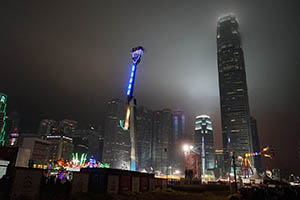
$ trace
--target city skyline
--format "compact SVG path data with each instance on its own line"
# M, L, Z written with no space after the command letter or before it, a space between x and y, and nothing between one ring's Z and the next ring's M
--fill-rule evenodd
M29 7L22 3L17 7L10 3L0 15L5 15L4 31L0 35L4 45L1 48L1 64L5 73L0 81L1 91L8 95L8 113L16 109L23 117L23 125L35 123L44 118L69 118L89 123L98 123L104 115L106 101L115 97L123 98L127 84L130 64L129 49L136 45L142 45L147 49L137 76L136 96L139 105L144 105L154 110L158 110L168 107L173 110L179 108L183 110L186 116L187 133L193 133L193 118L202 112L212 116L217 149L221 147L221 129L216 60L217 60L215 39L217 18L231 12L235 13L241 26L245 56L251 113L257 119L258 129L262 146L273 145L277 152L275 160L268 164L276 167L287 168L290 164L295 171L300 164L287 162L297 158L297 145L299 140L300 112L297 74L299 73L299 59L296 54L299 50L299 42L297 24L291 23L282 24L294 18L299 25L300 19L296 14L296 6L272 2L272 10L266 2L255 5L228 1L228 4L216 3L201 4L196 2L189 4L182 3L174 8L168 8L169 2L157 4L144 3L140 5L123 3L114 9L114 3L104 3L94 7L87 5L80 7L74 3L69 8L58 10L52 5L33 4ZM147 6L158 8L156 17L150 17ZM293 38L283 42L281 38ZM186 14L182 7L191 12ZM130 13L125 9L138 11ZM288 54L281 49L289 49ZM55 9L56 17L51 16ZM282 140L283 132L286 140ZM251 15L255 11L257 16ZM269 11L267 16L265 10ZM288 144L291 148L287 149Z

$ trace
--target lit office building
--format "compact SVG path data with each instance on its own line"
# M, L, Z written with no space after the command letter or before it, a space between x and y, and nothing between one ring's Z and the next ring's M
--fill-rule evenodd
M173 124L174 126L174 137L175 141L176 141L184 137L185 133L185 117L184 113L180 110L176 110L176 112L175 110L173 114L174 120Z
M55 161L63 159L67 161L70 161L72 158L73 146L73 142L72 138L66 136L56 135L54 136L47 136L46 139L51 142L50 148L49 159L51 160L55 160Z
M174 155L174 149L176 148L173 142L173 114L171 110L169 109L164 109L161 111L155 111L153 114L153 143L152 158L152 162L155 173L170 174L171 172L170 166L171 168L172 166L173 158L170 156Z
M201 115L196 117L195 124L194 145L195 150L200 153L201 157L202 169L202 175L211 174L210 172L215 168L214 143L213 135L212 122L210 117L206 115Z
M185 118L184 112L180 110L176 110L173 114L173 124L174 128L172 129L174 130L173 143L174 143L176 147L182 147L186 142L187 138L185 126L186 123ZM174 170L176 170L183 171L184 169L184 164L183 166L184 160L184 154L182 150L182 148L175 148L174 151L174 155L172 156L174 161L173 164Z
M136 126L137 151L137 155L138 161L137 169L140 171L144 170L149 171L151 171L152 163L152 159L151 161L152 155L152 120L153 112L145 107L141 106L136 109L136 116L135 120Z
M237 19L232 14L219 19L217 27L217 58L219 77L219 86L220 96L221 114L223 145L225 153L224 164L227 172L230 172L230 165L231 161L230 154L234 149L236 155L242 156L246 153L252 152L252 140L250 122L250 116L246 78L244 55L242 47L241 36L239 30L239 25Z
M125 120L125 104L118 99L114 99L109 101L107 105L107 109L105 121L104 140L103 150L103 154L102 158L104 163L109 163L112 168L125 169L129 169L130 163L130 137L129 132L122 130L120 124L120 120Z

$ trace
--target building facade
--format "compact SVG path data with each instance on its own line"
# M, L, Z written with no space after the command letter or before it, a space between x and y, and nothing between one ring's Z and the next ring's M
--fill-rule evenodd
M37 137L25 137L22 144L22 148L31 150L30 151L30 156L29 161L30 159L30 165L47 165L48 160L50 155L50 150L51 142L47 140L42 139Z
M136 116L135 120L136 126L136 131L137 149L137 153L138 163L137 167L138 171L146 170L147 172L151 171L152 163L152 126L153 112L147 108L143 106L141 106L136 109Z
M103 156L104 140L104 130L100 124L97 130L99 134L99 139L98 137L99 141L99 145L98 143L99 147L98 145L99 151L99 160L102 164L103 160Z
M38 134L43 137L44 137L48 135L54 135L58 133L58 122L52 119L45 119L41 120L41 121L39 125L38 132Z
M252 145L252 141L250 121L250 116L248 96L245 67L244 56L238 22L232 14L219 19L217 27L217 58L219 77L219 87L220 95L221 115L222 127L223 145L225 152L224 164L227 172L229 172L231 160L229 156L234 149L236 155L242 156L246 153L252 152L253 148Z
M186 136L187 138L186 129L186 124L184 112L178 109L173 113L173 123L174 129L173 127L174 132L174 136L173 137L174 141L173 142L177 148L174 149L174 154L172 157L174 158L174 162L173 164L174 170L178 170L182 172L184 169L184 153L182 150L183 145L186 143Z
M102 161L102 150L99 145L101 138L99 131L97 130L92 126L91 126L87 129L77 129L74 134L72 138L73 138L73 143L74 147L73 152L79 154L79 156L84 153L87 154L88 159L89 158L93 158L97 161ZM103 139L102 137L102 141L103 143Z
M59 122L58 131L60 135L64 135L66 136L73 137L73 135L74 135L78 125L78 122L74 120L66 119L63 120Z
M176 148L173 142L174 141L173 136L173 112L169 109L164 109L160 111L155 111L153 114L153 130L152 159L152 163L154 171L159 174L171 174L171 170L173 159L172 155L174 155L174 149Z
M73 146L73 142L72 138L66 136L56 135L54 136L47 136L47 140L51 142L50 148L49 159L55 161L63 159L63 160L68 161L72 160Z
M214 174L216 178L223 177L224 175L224 153L223 149L216 149L215 152L215 167Z
M184 113L180 110L176 110L176 112L175 110L173 114L174 120L173 124L174 126L174 137L175 141L179 141L178 140L183 138L185 134L185 117Z
M215 165L214 146L214 142L212 124L211 118L207 115L200 115L196 117L195 124L194 145L195 150L200 153L201 157L202 169L202 175L207 175L212 173L208 173L214 170Z
M129 132L122 130L120 124L120 120L125 120L125 104L121 100L117 99L112 100L108 101L105 121L104 136L103 154L102 158L104 163L109 163L112 168L125 169L129 169L130 163L130 137Z

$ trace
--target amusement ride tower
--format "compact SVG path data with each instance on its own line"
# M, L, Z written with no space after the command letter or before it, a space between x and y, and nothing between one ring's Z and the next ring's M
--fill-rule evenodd
M133 63L131 69L129 82L127 90L127 102L128 104L126 114L125 122L123 121L120 122L121 127L126 131L129 129L130 133L131 148L130 159L130 167L131 171L135 171L136 169L136 155L135 151L136 147L135 140L135 113L136 103L135 99L133 95L135 79L136 70L139 63L141 59L141 57L144 51L144 47L139 46L134 48L131 51L131 56Z

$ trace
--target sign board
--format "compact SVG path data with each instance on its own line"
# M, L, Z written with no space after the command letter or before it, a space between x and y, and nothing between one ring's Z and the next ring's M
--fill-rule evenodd
M140 178L138 177L132 177L132 192L140 192Z
M71 194L78 193L84 193L88 192L89 176L89 174L85 173L78 173L74 172L73 174L72 187Z
M119 176L115 175L108 175L107 189L107 193L112 194L118 194L119 186Z
M12 181L11 194L11 196L10 194L12 200L18 199L22 196L22 199L38 199L40 186L42 174L40 170L33 169L19 168L15 168L15 174Z

